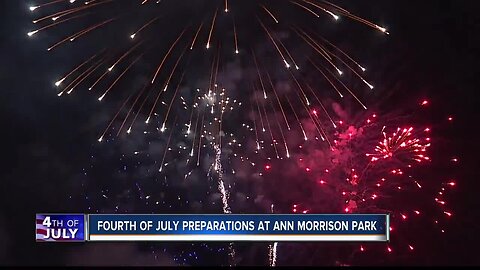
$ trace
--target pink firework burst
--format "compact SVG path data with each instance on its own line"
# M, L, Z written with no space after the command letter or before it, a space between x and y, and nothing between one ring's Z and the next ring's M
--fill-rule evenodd
M373 153L367 153L366 156L371 157L371 161L376 161L379 159L385 159L402 156L412 159L418 162L427 161L431 158L425 155L427 148L431 145L429 137L419 137L424 134L416 134L416 133L413 127L403 128L398 127L396 131L391 134L387 134L385 131L385 125L382 129L383 140L376 146ZM423 132L429 132L430 128L425 128Z

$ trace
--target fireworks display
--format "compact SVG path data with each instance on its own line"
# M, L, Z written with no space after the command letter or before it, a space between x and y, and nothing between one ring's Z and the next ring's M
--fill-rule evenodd
M48 54L65 54L77 64L62 73L54 83L60 98L81 91L95 95L99 102L120 104L98 137L99 143L112 142L118 137L135 137L142 141L122 155L122 159L137 164L133 169L123 168L142 180L135 180L135 186L141 205L134 207L124 201L133 199L129 188L105 186L95 191L108 201L108 207L116 212L154 211L165 210L181 212L194 202L220 204L214 211L226 214L249 211L247 206L238 207L242 193L249 205L256 205L255 211L277 213L390 213L392 221L390 231L397 236L382 248L389 254L415 251L416 244L403 232L408 224L425 216L441 233L445 232L446 221L454 215L444 197L457 183L451 179L430 180L423 172L432 162L429 151L433 146L435 128L412 117L392 116L390 111L372 113L367 107L366 97L374 91L366 66L322 35L322 31L348 20L355 22L355 27L368 27L381 34L378 39L390 34L385 28L355 15L336 4L321 0L246 0L197 0L193 1L155 0L56 0L40 2L29 7L33 18L32 29L27 34L30 39L46 39ZM197 250L204 248L212 252L226 252L230 267L240 260L242 248L233 243L223 244L182 247L180 263L187 263L185 257L198 259ZM281 265L294 251L281 247L285 244L274 242L263 250L270 266ZM357 244L349 247L349 255L336 259L347 264L354 260L355 254L380 248ZM98 212L103 210L89 202L89 196L85 194L88 210ZM343 100L352 101L348 109L355 113L342 113ZM172 195L164 190L171 186L184 190ZM422 101L417 109L424 110L430 102ZM170 196L178 197L176 204L169 204ZM151 151L152 144L157 145L158 151ZM451 157L450 162L458 162L457 157Z
M429 150L436 136L430 123L411 122L419 115L428 113L426 105L423 101L415 111L396 115L390 112L384 115L367 113L355 117L349 116L337 107L337 113L347 118L343 120L336 120L337 126L331 148L317 142L300 142L294 151L295 166L288 169L287 178L297 178L286 185L288 192L268 189L271 197L283 199L272 201L279 203L292 202L289 211L298 214L315 213L388 213L391 217L390 230L393 240L384 246L385 254L402 254L414 252L417 239L408 235L410 228L415 228L420 223L426 223L440 234L445 233L448 220L454 216L447 199L449 192L456 187L456 180L446 177L442 179L431 179L432 168ZM272 161L263 168L262 173L266 179L277 182L280 173L276 169L288 166L280 162ZM355 254L362 253L372 250L379 251L379 245L361 245L351 248L350 254L339 260L348 264L355 260ZM455 166L459 159L439 155L443 160L437 161L450 167ZM315 127L311 126L306 129L307 133L314 131ZM269 251L281 249L281 244ZM306 193L309 197L302 197ZM286 183L282 181L279 185Z
M342 18L350 19L386 34L386 29L354 15L346 10L326 1L301 1L225 1L195 1L187 4L170 1L53 1L31 6L30 11L37 17L33 21L35 29L27 33L32 38L47 33L66 33L64 37L50 45L46 50L75 50L73 43L87 42L92 55L86 59L78 60L78 64L56 81L55 86L59 88L58 95L70 94L81 87L97 94L99 102L118 92L118 84L126 84L129 78L140 72L149 79L134 93L127 94L125 102L121 109L129 110L115 134L130 133L140 115L148 125L153 115L163 111L162 132L169 125L168 121L182 101L177 93L184 75L190 78L194 74L211 78L203 88L211 91L218 82L218 71L226 68L225 63L241 60L241 69L252 74L245 75L250 82L243 86L242 96L247 95L257 100L255 115L260 118L261 131L265 132L268 128L262 119L262 114L271 109L280 111L284 114L291 107L298 116L312 104L314 99L320 100L316 80L309 80L305 71L316 70L339 98L349 95L355 98L361 107L367 108L357 95L365 89L353 90L340 79L345 73L357 77L368 90L374 87L364 78L366 69L342 50L318 34L317 24L330 20L335 24ZM290 97L279 91L275 85L280 80L280 76L287 77L295 89L289 92ZM97 32L113 36L103 44L93 41L97 36ZM299 126L303 133L302 124L289 123L285 115L282 124L289 128ZM327 137L318 117L315 122L322 137ZM172 16L188 18L180 23L171 25ZM100 142L114 126L111 122L99 138ZM294 20L299 16L312 16L307 20ZM256 89L261 92L261 98L255 96ZM278 70L279 64L284 64L283 71ZM302 45L302 53L296 50ZM293 20L291 10L295 11ZM286 32L291 37L284 37ZM114 118L120 117L118 112Z

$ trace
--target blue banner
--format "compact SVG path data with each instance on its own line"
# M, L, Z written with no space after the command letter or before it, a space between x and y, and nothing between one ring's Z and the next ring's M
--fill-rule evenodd
M108 215L97 214L88 216L88 240L93 241L389 241L389 216L381 214L334 214L330 215L300 214L264 214L191 215Z

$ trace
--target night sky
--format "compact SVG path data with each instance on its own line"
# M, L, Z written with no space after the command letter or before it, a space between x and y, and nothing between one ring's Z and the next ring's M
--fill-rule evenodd
M182 250L203 250L198 264L225 264L224 260L217 258L213 246L211 251L187 244L183 244L164 250L165 246L108 243L100 244L39 244L34 241L34 214L44 212L88 212L93 203L84 197L109 185L123 187L118 181L126 181L117 175L122 166L122 151L143 143L141 136L128 143L117 142L99 146L97 140L118 105L101 105L89 94L80 94L58 99L53 82L73 64L70 56L65 51L52 57L46 50L43 43L30 40L25 33L31 30L31 17L27 8L31 1L7 0L0 4L3 11L0 29L0 78L2 93L0 100L0 121L2 145L0 232L0 265L177 265L178 261L174 260ZM478 68L480 19L474 1L408 1L378 0L350 1L345 0L335 2L351 11L385 25L391 34L386 38L364 31L336 40L347 48L349 53L366 62L373 74L370 78L381 93L373 98L381 101L384 107L427 98L435 105L437 119L451 114L455 119L441 135L446 147L455 151L460 160L454 174L458 184L448 200L455 214L441 239L427 233L413 232L419 238L424 237L423 248L413 256L378 260L374 257L366 257L358 264L377 265L478 265L480 261L478 254L480 221L478 191L480 187L478 124L480 115L478 107ZM246 264L265 264L261 247L241 245ZM126 194L124 205L135 211L138 202ZM169 186L170 191L194 196L180 186ZM113 208L109 203L98 202L103 210ZM350 28L340 26L340 30L330 33L345 33ZM166 194L165 201L174 200L176 196ZM303 260L310 264L323 264L314 260Z

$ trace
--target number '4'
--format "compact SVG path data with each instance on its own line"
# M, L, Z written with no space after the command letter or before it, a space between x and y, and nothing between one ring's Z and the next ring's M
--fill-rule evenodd
M51 226L50 217L48 216L46 216L42 224L43 225L47 227L50 227Z

